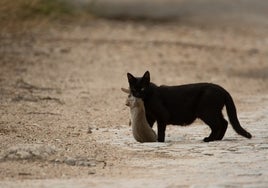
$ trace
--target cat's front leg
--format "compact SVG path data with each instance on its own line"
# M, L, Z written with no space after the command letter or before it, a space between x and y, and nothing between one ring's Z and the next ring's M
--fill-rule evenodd
M152 114L152 119L150 120L154 120L154 118L157 122L158 136L158 142L164 142L165 140L165 133L167 122L169 122L170 116L168 111L165 107L160 100L156 99L151 99L149 104L147 103L148 104L147 111L148 115L151 114ZM153 123L153 122L154 121L150 122ZM150 119L149 117L148 119Z
M158 142L164 142L165 140L165 136L166 124L161 122L157 122L158 136Z
M152 128L156 120L154 119L156 118L154 118L148 114L146 114L146 119L150 127Z

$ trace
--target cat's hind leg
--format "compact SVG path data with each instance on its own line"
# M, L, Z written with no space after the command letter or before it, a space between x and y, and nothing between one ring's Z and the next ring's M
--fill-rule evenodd
M206 113L202 115L201 114L200 119L203 121L211 128L211 132L209 136L204 138L204 142L208 142L218 140L220 140L220 136L221 136L223 137L226 130L222 129L221 126L222 122L218 115L214 113ZM219 134L222 132L224 132L223 135ZM227 126L226 124L226 128L227 130Z
M218 132L218 135L216 137L217 140L222 140L224 136L228 126L228 121L224 119L223 115L221 114L220 120L221 122Z
M214 128L213 130L213 127L209 127L211 128L211 132L209 136L204 138L203 141L205 142L209 142L217 140L216 138L217 132Z

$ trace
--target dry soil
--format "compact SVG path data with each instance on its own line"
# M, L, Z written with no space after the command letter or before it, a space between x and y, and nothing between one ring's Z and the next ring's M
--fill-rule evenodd
M190 24L180 22L134 21L122 21L97 19L83 24L59 25L30 29L26 32L0 32L0 149L1 153L0 172L0 187L210 187L267 187L268 183L268 106L268 35L267 28L246 26L242 27L224 26L220 27ZM211 82L219 84L228 90L232 95L236 104L240 121L243 127L253 134L253 139L246 139L236 134L230 124L223 141L205 143L201 140L209 134L209 128L199 120L187 127L169 126L165 143L137 143L132 136L129 120L129 109L124 105L126 96L119 88L128 86L126 73L130 72L137 76L142 74L148 69L151 73L151 80L157 84L174 85L198 82Z

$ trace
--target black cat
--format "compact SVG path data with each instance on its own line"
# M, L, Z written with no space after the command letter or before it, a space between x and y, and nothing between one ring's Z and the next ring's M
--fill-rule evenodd
M237 117L236 110L232 97L225 89L217 85L209 83L200 83L176 86L158 86L150 82L150 74L148 71L141 77L135 77L131 74L127 73L128 80L131 92L135 97L142 98L144 102L147 120L151 128L156 120L157 121L158 127L158 142L165 142L165 135L166 125L170 124L177 125L188 125L194 122L195 118L199 118L207 124L211 129L211 133L208 137L204 138L205 142L213 141L222 139L227 129L228 122L224 118L222 111L225 104L230 122L237 133L247 138L252 138L251 134L241 127Z

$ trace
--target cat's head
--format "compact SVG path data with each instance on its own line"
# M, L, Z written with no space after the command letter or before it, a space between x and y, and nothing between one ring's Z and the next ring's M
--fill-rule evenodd
M127 72L127 76L129 84L130 91L133 96L140 98L145 98L147 90L150 84L150 75L149 71L146 71L142 77L134 77L132 74L128 73Z

